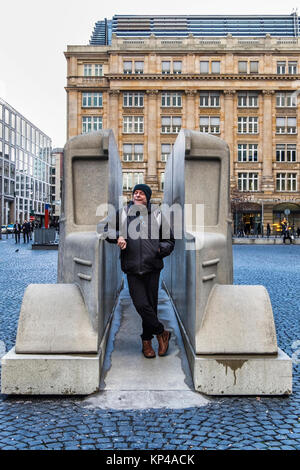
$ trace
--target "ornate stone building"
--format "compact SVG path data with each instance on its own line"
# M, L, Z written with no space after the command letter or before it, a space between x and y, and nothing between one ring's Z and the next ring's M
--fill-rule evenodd
M300 59L299 17L295 13L285 16L201 16L114 16L112 20L99 21L96 25L89 46L68 46L65 55L68 63L67 80L68 137L103 128L112 128L116 137L124 172L123 188L126 195L136 182L147 182L154 190L154 199L160 200L162 196L165 163L172 153L172 146L180 129L185 128L207 132L225 139L231 150L231 182L235 227L243 225L245 230L255 233L270 222L275 231L287 208L290 225L300 226L300 140L298 131L300 94Z

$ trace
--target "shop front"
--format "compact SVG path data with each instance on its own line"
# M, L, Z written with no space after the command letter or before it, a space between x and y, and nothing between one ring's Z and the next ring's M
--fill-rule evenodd
M243 203L239 204L236 204L235 208L233 212L234 222L234 235L237 236L261 235L262 231L262 209L260 205L256 203Z
M300 205L295 203L285 202L287 203L282 203L278 204L273 207L273 225L274 229L278 234L281 233L282 227L282 222L286 219L288 226L293 230L297 230L298 227L300 227Z

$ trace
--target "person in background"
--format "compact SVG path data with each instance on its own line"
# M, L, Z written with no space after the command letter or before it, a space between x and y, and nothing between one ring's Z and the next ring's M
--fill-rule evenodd
M21 227L20 223L19 223L16 221L14 225L14 231L15 239L15 243L20 243L20 239Z
M29 224L25 218L23 225L22 224L23 237L24 243L29 242Z

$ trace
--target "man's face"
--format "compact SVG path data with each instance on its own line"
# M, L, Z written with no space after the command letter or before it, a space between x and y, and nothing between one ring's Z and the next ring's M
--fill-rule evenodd
M134 204L140 204L147 205L147 199L145 193L141 190L136 190L133 194L133 200Z

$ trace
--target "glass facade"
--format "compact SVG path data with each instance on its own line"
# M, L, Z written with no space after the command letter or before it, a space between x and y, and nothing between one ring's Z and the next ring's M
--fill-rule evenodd
M50 177L51 155L51 139L1 99L0 110L0 194L1 198L0 205L0 212L1 222L4 226L17 220L21 222L25 219L29 219L30 215L34 213L38 218L43 216L45 211L45 204L50 202Z

